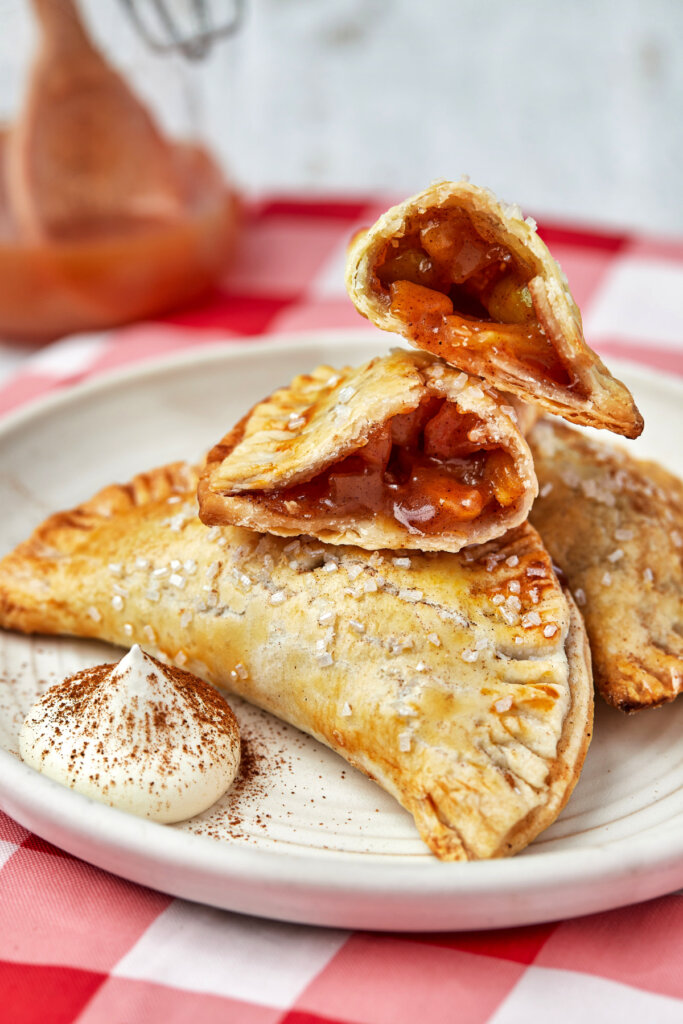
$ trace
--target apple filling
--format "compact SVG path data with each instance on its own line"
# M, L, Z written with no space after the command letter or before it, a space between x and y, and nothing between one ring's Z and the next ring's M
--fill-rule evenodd
M404 236L388 242L374 268L376 288L388 296L392 312L408 325L415 340L422 347L475 372L468 358L469 352L497 351L561 386L571 386L570 376L539 322L528 286L534 272L502 245L489 242L477 232L469 215L460 209L442 209L423 217L415 216L408 222Z
M412 534L433 534L460 528L486 510L494 513L515 503L525 489L515 469L513 458L495 442L471 441L468 435L482 423L475 414L459 412L454 404L432 396L411 412L394 416L378 430L364 446L311 479L283 489L253 494L266 497L270 506L284 515L303 519L327 513L330 517L378 514L397 520Z

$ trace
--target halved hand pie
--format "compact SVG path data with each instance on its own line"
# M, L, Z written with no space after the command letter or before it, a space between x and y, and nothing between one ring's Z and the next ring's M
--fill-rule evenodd
M347 290L358 310L381 328L397 333L459 367L573 422L605 428L632 438L642 433L643 421L627 388L612 376L583 338L581 318L561 270L529 221L524 221L518 208L501 205L489 191L466 183L439 182L387 212L367 231L356 236L349 250L346 274Z
M592 723L592 681L583 624L572 602L563 593L537 533L526 523L499 539L458 554L415 553L402 557L259 535L246 530L203 526L195 512L196 476L189 467L175 464L140 476L124 486L113 485L73 511L55 514L0 564L0 625L28 632L63 633L96 637L128 646L136 641L153 653L233 691L316 737L379 783L413 815L421 836L437 856L449 861L501 856L519 851L555 819L571 793L584 760Z
M516 408L481 383L426 353L398 351L357 368L336 371L326 365L300 377L256 406L210 453L199 486L200 519L210 525L232 524L284 536L307 534L332 543L357 545L369 549L396 547L451 551L498 536L524 520L537 490L529 449L518 427Z
M529 435L542 492L530 515L556 563L564 572L584 616L592 650L596 687L607 702L624 711L634 711L671 701L683 691L683 483L657 464L633 459L625 451L610 447L560 424L541 420Z

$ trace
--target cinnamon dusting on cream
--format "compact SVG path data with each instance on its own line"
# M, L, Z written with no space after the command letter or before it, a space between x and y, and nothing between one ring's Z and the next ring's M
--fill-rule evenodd
M158 662L135 645L119 663L95 666L75 674L42 695L31 709L19 735L22 758L38 771L90 797L140 816L163 822L180 821L200 813L216 801L230 786L239 767L240 745L238 723L226 702L211 686L184 670Z

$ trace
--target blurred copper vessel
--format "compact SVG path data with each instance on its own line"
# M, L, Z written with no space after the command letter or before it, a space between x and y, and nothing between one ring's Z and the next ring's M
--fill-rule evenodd
M98 329L154 315L200 297L220 279L234 246L239 220L239 202L207 150L198 144L169 140L126 82L93 44L73 0L30 0L40 31L39 47L34 58L22 107L13 124L0 137L0 313L0 334L9 338L42 340L81 330Z

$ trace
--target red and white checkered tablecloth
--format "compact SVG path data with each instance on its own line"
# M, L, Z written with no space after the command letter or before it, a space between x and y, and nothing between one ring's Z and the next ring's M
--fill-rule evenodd
M674 895L637 906L564 922L492 932L427 935L384 935L328 930L257 920L185 902L122 880L54 849L0 812L0 1022L10 1024L174 1024L191 1020L247 1024L431 1024L522 1024L548 1017L555 1024L583 1021L680 1023L683 1019L683 895ZM56 388L135 361L152 360L174 350L247 336L259 337L326 328L366 329L343 290L345 244L356 227L373 222L387 202L271 199L252 210L235 267L212 300L164 319L107 333L67 339L37 350L0 344L0 411L7 411ZM597 350L683 375L683 243L541 222L539 230L567 274L583 314L587 338Z

